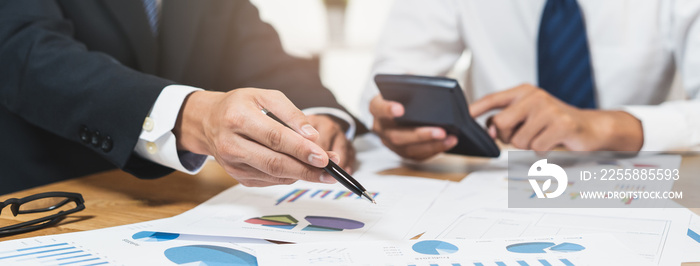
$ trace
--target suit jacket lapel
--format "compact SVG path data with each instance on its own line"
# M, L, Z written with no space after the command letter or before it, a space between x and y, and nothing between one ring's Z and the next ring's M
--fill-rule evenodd
M156 74L158 58L158 52L156 39L150 29L142 1L138 0L102 0L117 20L124 31L135 53L138 64L141 71L150 74Z
M159 37L162 44L161 49L161 59L160 64L162 67L159 72L160 76L173 80L181 82L184 77L186 68L189 63L192 54L194 42L197 40L197 33L200 27L201 17L205 12L208 1L198 0L169 0L163 1L160 32Z

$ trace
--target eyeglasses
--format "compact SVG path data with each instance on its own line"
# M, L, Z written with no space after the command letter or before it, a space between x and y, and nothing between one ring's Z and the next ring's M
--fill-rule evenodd
M65 192L44 192L19 199L12 198L0 203L0 214L5 207L10 206L11 213L15 216L22 214L26 214L45 213L46 215L32 220L8 226L0 227L0 237L23 233L43 228L57 223L68 215L85 209L84 200L81 194Z

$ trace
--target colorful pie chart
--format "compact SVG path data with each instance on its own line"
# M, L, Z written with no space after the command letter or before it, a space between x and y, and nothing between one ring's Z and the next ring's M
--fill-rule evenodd
M357 229L364 227L365 223L350 219L337 217L325 216L305 216L304 219L310 224L301 229L301 231L339 231ZM267 215L269 216L264 216L252 218L245 220L245 223L262 225L263 226L289 230L293 229L297 226L298 220L290 215Z
M267 216L252 218L245 221L246 223L263 225L264 226L277 228L282 229L293 229L299 221L290 215L271 215Z

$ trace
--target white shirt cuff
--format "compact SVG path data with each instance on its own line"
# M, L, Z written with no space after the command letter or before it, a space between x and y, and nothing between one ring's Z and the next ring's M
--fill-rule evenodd
M345 133L348 140L352 140L354 138L356 130L356 125L354 119L350 115L345 112L335 108L325 107L315 107L311 108L307 108L301 111L307 116L312 115L330 115L343 120L348 123L349 127Z
M143 127L137 144L134 150L138 154L146 159L170 168L190 174L195 174L200 171L206 160L207 156L184 151L177 151L176 138L172 131L185 98L191 93L203 89L181 85L171 85L164 88L158 97L151 111L144 121Z
M622 109L629 113L641 121L643 130L644 142L641 151L666 151L681 148L687 148L696 145L700 142L700 123L694 120L694 112L698 111L699 102L685 101L679 101L666 103L656 106L626 106Z

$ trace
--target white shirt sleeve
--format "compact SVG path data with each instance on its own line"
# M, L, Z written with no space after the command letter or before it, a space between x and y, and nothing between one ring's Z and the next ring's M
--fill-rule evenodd
M177 150L176 138L172 131L185 98L191 93L203 89L182 85L171 85L164 88L157 99L150 113L146 118L137 144L135 148L135 152L146 159L170 168L183 172L191 174L195 174L199 172L205 163L208 156ZM346 132L346 137L351 141L355 135L356 127L355 123L350 115L338 109L326 107L315 107L302 110L307 115L317 115L321 114L334 116L347 122L349 126Z
M700 101L672 101L656 106L627 106L623 109L641 121L643 130L644 142L641 151L665 151L674 149L691 147L700 144L700 120L697 115L700 114Z
M206 160L207 156L184 151L177 151L176 138L172 131L185 98L191 93L203 89L181 85L171 85L164 88L157 99L151 111L144 121L143 127L137 144L135 148L135 152L146 159L170 168L190 174L195 174L200 171Z
M643 129L644 139L642 151L663 151L681 148L689 148L700 144L700 6L695 2L690 2L677 2L672 4L673 23L671 32L668 36L668 41L674 54L675 63L680 74L686 98L685 100L670 101L656 106L627 106L623 109L641 121Z

